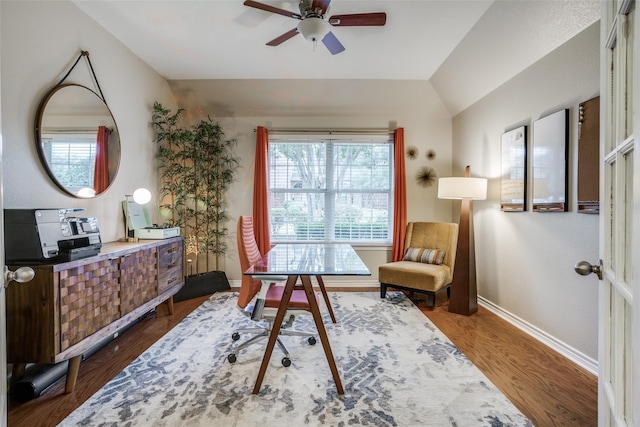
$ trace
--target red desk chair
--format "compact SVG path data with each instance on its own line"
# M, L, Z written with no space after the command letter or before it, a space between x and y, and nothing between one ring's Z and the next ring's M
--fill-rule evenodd
M232 337L234 341L240 340L240 333L252 333L252 337L246 341L234 347L232 351L227 358L230 363L235 363L239 351L269 336L282 296L287 276L261 276L260 278L243 275L237 304L244 314L256 322L262 322L264 325L253 328L242 328L233 332ZM288 367L291 363L290 354L279 336L306 336L309 344L314 345L316 340L312 333L290 329L295 320L295 316L301 314L310 314L308 301L303 289L294 289L290 300L285 318L286 322L281 327L277 343L284 354L282 361L283 366ZM237 232L238 253L242 272L248 269L262 257L256 242L253 227L253 220L251 216L241 216L238 221ZM281 282L281 286L276 285Z

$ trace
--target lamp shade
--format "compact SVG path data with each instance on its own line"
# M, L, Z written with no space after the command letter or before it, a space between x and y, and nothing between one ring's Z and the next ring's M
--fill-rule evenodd
M487 179L483 178L467 177L447 177L438 179L438 198L443 199L459 199L468 198L474 200L482 200L486 199L487 193Z
M298 32L302 34L306 40L311 41L315 41L322 40L326 34L330 31L331 26L328 22L321 18L317 17L310 17L304 19L300 21L297 27Z
M144 204L148 203L151 199L151 194L149 190L145 188L139 188L134 191L132 196L134 201L139 204Z

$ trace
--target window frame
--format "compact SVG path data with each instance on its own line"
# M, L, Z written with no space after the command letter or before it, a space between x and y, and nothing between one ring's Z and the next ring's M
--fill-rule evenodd
M87 171L86 175L88 180L87 185L72 185L65 182L60 178L59 179L68 191L75 193L84 187L93 188L95 161L97 146L95 133L81 132L65 132L61 133L55 132L43 132L42 137L42 143L43 151L47 159L49 166L56 177L63 177L63 172L56 172L60 166L69 170L76 168ZM65 147L66 155L66 160L62 162L54 160L53 155L56 146ZM86 160L82 162L74 161L74 154ZM77 147L82 147L78 151Z
M272 194L320 194L324 195L323 204L323 213L324 233L329 233L329 238L301 240L290 235L283 238L271 232L271 240L273 244L280 243L346 243L362 247L390 247L392 243L394 214L393 210L394 190L394 141L393 134L387 132L375 134L360 134L352 133L345 135L335 134L293 135L269 134L269 150L267 170L268 178L267 190L269 199L269 216L270 226L273 231L274 224L272 214ZM324 166L328 176L335 178L334 174L335 168L333 150L341 144L359 144L386 145L388 149L387 179L386 184L388 188L355 188L339 189L333 188L333 179L325 178L325 187L320 189L279 187L271 186L274 174L272 170L274 158L272 150L276 144L297 144L314 144L321 143L327 147ZM385 194L387 207L386 228L386 238L372 239L348 239L335 237L335 230L336 210L332 203L325 202L335 200L341 195L354 194L360 195L373 194ZM326 212L334 214L328 218L324 217Z

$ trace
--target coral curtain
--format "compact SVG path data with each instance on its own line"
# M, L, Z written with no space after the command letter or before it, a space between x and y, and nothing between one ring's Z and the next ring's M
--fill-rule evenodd
M106 190L109 185L109 172L108 149L108 143L110 134L110 130L104 126L99 126L96 141L96 152L94 170L94 174L93 187L96 194L99 194Z
M264 254L270 250L270 237L268 195L268 172L267 168L268 146L268 132L266 128L258 125L257 130L254 178L253 211L254 232L257 244L261 254Z
M394 133L394 214L393 231L392 260L393 262L402 260L404 253L404 243L406 231L406 222L407 218L406 211L406 179L404 155L404 128L397 128Z

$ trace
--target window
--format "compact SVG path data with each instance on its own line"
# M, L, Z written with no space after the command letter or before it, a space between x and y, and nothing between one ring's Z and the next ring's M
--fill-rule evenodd
M280 138L271 136L269 142L269 201L272 242L290 242L295 241L367 243L372 244L391 244L393 201L393 144L388 135L380 136L331 136L318 137L292 137Z
M82 188L93 188L96 148L96 137L95 133L89 134L67 134L45 133L43 131L42 140L43 150L49 166L53 174L60 183L71 192L75 193Z

